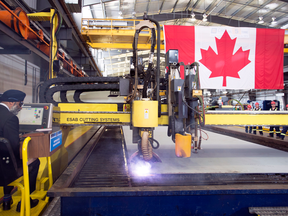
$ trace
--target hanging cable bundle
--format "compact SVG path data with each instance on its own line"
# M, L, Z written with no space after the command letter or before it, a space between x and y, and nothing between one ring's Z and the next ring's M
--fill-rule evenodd
M139 23L136 27L136 31L134 36L133 47L133 53L132 62L134 66L135 74L135 87L132 98L134 98L136 93L137 88L136 87L138 84L138 76L141 74L143 76L143 80L144 82L142 96L143 98L147 98L147 92L148 86L151 81L151 77L153 72L153 65L154 53L156 42L156 37L155 28L153 24L147 20L148 21L143 21ZM152 29L151 30L151 46L149 54L148 67L146 71L145 72L139 64L139 61L137 52L138 40L140 32L146 28ZM130 74L133 75L133 72Z

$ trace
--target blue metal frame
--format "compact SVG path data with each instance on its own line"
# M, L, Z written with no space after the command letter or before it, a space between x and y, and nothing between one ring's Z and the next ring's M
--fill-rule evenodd
M72 215L103 215L107 216L114 215L147 215L151 216L168 215L182 215L242 215L250 215L248 207L273 207L288 206L288 190L261 190L214 190L178 191L168 191L138 192L103 192L91 194L86 197L83 192L83 198L78 192L76 196L66 197L61 197L61 216Z

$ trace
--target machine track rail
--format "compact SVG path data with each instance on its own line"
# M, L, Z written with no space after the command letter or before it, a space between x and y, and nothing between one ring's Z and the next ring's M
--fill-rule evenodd
M191 174L155 174L148 176L137 176L132 173L128 174L128 167L126 163L126 155L127 155L124 137L121 133L121 127L107 126L105 131L97 144L91 153L84 166L79 172L70 187L71 188L87 188L110 187L126 187L177 186L202 186L225 185L244 185L259 184L263 185L278 184L288 184L288 174L275 174L273 173L265 174L226 173L211 173L207 174L203 173Z
M201 185L205 186L220 185L235 185L233 184L241 185L250 184L248 185L255 184L288 184L288 174L259 174L225 173L214 173L204 174L200 173L198 174L159 174L153 175L146 177L131 177L132 185L133 187L152 186L197 186Z
M82 92L92 91L119 90L119 77L72 77L66 78L68 77L62 78L57 78L51 79L47 81L41 86L39 94L40 103L52 103L55 105L59 104L53 98L53 94L57 92L61 92L60 93L61 102L67 103L68 101L66 96L66 92L70 90L76 90L74 97L75 102L83 102L79 99Z
M124 151L126 151L125 144L123 146L123 138L124 138L121 134L121 127L111 127L107 126L105 131L97 144L91 153L85 164L79 173L72 185L72 187L78 187L82 188L89 187L129 187L129 177L127 173L125 161L125 155Z
M244 133L244 129L243 127L243 131L239 131L236 129L232 127L230 128L225 127L209 126L205 126L203 129L213 132L229 136L243 140L250 142L256 143L260 145L266 146L272 148L288 152L288 144L285 140L281 140L273 138L266 137L266 133L264 136L259 136L257 135Z

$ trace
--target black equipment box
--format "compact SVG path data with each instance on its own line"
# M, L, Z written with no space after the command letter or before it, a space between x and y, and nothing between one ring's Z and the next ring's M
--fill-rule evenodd
M179 55L178 54L178 50L174 50L170 49L166 54L166 66L168 66L172 64L176 65L178 63L178 59Z

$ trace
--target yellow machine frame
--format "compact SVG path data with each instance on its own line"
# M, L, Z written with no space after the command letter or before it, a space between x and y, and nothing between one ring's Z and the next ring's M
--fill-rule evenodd
M129 125L131 117L130 118L131 113L129 111L123 112L118 112L118 104L88 104L66 103L62 103L58 105L59 111L55 111L53 115L57 116L60 125L89 125L93 124L104 125L114 124L121 125ZM206 111L205 116L205 125L288 125L288 111L280 111L276 112L270 111ZM161 112L162 114L160 118L158 118L158 126L167 126L169 117L168 112L167 105L162 103L161 108Z
M53 119L57 120L59 124L63 126L68 125L109 125L113 124L122 125L130 125L130 118L131 111L118 112L118 104L102 104L66 103L60 103L56 112L55 110L53 114ZM161 105L161 112L166 114L158 118L158 125L168 125L168 120L167 105Z

